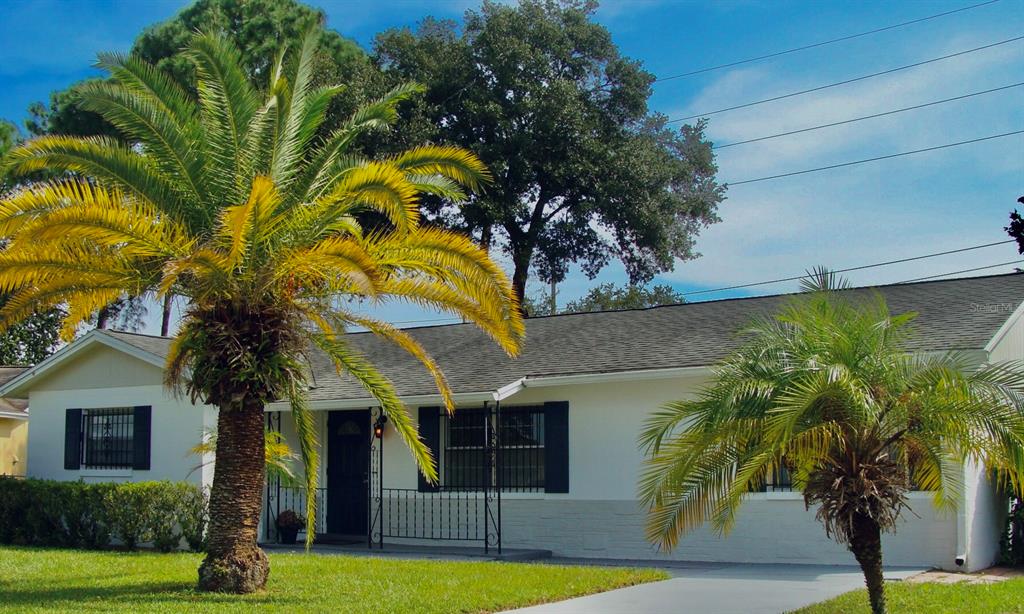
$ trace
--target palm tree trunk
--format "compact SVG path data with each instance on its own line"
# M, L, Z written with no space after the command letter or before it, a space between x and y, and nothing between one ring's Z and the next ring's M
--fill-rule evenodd
M265 586L269 573L269 560L257 544L262 492L265 480L263 407L261 402L245 402L240 405L221 405L218 417L217 443L212 490L210 496L210 515L207 555L199 569L199 590L248 594L261 589Z
M886 610L882 564L881 530L879 524L871 517L858 513L853 519L853 530L850 536L850 548L859 564L864 575L873 614L884 614Z

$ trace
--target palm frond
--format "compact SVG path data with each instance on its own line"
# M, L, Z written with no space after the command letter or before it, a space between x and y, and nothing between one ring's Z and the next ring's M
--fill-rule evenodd
M306 394L304 388L305 382L297 382L293 381L288 389L288 398L300 449L304 470L304 480L306 504L306 516L312 523L317 516L316 498L319 476L319 445L315 417L309 408ZM307 551L311 548L315 535L315 531L311 529L306 532L305 546Z
M253 87L241 69L241 60L238 50L223 38L210 33L199 33L193 37L187 51L188 55L194 62L198 79L197 83L204 134L205 153L212 164L220 172L210 174L208 179L216 189L214 196L222 202L237 202L244 197L244 185L255 169L249 168L243 154L245 137L253 117L260 105Z
M399 154L393 162L398 169L412 174L433 175L440 175L476 191L484 184L490 181L490 175L485 165L476 155L461 147L429 145L411 149Z
M391 165L374 162L369 162L361 166L350 169L336 182L333 191L323 199L328 203L355 204L384 215L399 233L409 232L418 225L419 215L417 190L405 179L405 174Z
M392 426L410 451L421 473L431 482L436 482L438 476L437 469L432 453L419 436L406 407L399 398L391 382L385 377L357 351L339 338L331 338L320 333L311 335L313 342L334 362L339 374L348 374L355 378L380 405Z
M274 229L282 220L274 215L280 198L273 182L268 177L258 176L253 179L250 193L243 204L224 208L217 233L228 245L228 262L231 268L239 266L246 250L273 234Z
M206 217L210 214L196 203L184 198L175 184L159 171L152 160L107 137L83 137L43 136L29 141L10 151L4 160L4 169L15 175L22 175L44 170L72 171L105 183L109 187L117 187L159 207L168 214L183 220Z
M294 197L293 203L313 202L322 199L326 192L352 164L338 163L345 151L360 135L384 129L393 124L398 118L397 106L412 96L424 92L425 88L419 84L407 83L395 88L378 100L359 108L347 122L328 136L325 140L309 157L310 162L296 180L291 190Z
M79 88L82 108L99 114L138 144L165 176L179 178L184 196L200 203L205 203L207 198L205 191L204 161L193 146L193 142L196 137L196 128L191 122L183 126L160 99L119 84L106 81L95 81L82 84Z

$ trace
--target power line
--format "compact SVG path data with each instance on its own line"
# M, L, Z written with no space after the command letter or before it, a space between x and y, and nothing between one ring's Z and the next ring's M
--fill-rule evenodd
M878 113L859 117L776 134L713 146L713 149L720 149L787 136L808 132L825 128L848 124L856 122L928 107L1013 88L1023 86L1024 82L1004 86L944 99Z
M870 158L809 169L763 177L727 183L729 187L746 184L828 170L882 160L943 149L1011 136L1024 133L1024 129L1016 131L999 134L953 143Z
M986 248L1014 242L1014 239L1001 241L918 256L905 258L835 270L831 272L838 273L851 272L914 261ZM760 286L799 280L808 277L806 274L752 283L682 293L683 296L691 296Z
M898 67L803 90L751 102L670 120L665 123L674 123L749 107L802 95L864 80L956 57L984 50L1024 39L1024 36L1019 36L986 45Z
M998 2L1000 0L991 0L984 2L916 19L855 34L806 45L768 54L719 65L712 66L666 77L659 78L654 82L661 82L713 71L771 58L861 37L910 25L978 8Z
M960 270L946 273L922 277L904 281L897 283L910 283L954 275L958 274L978 271L1016 264L1024 262L1024 260L1016 260L1007 262L991 265Z
M911 257L833 270L832 273L844 273L921 260L936 257L966 252L1015 242L1014 239L1006 240ZM808 274L804 273L800 275L757 282L682 293L683 296L691 296L774 284L800 280L806 278ZM913 279L896 283L908 283L956 274L970 272L1014 264L1024 260L1015 260L1010 262L980 267ZM394 321L390 324L441 322L461 321L457 318L433 318L416 320Z

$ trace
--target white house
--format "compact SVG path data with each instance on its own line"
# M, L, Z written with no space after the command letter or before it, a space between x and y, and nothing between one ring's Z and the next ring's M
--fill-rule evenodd
M785 296L712 301L639 310L552 316L527 320L527 343L519 359L510 360L470 324L408 329L442 365L454 390L458 411L450 418L438 409L440 401L430 375L399 349L365 332L347 338L389 377L418 421L421 433L439 459L441 482L433 487L420 479L407 451L380 416L376 404L352 379L338 376L323 355L311 355L312 407L318 411L322 451L320 514L312 525L325 539L482 545L549 550L560 556L707 561L852 564L851 554L828 538L799 495L780 483L749 495L733 531L724 538L704 529L690 535L670 554L659 552L643 539L644 513L636 501L636 484L643 457L636 439L644 419L664 402L692 395L710 376L710 366L741 342L734 333L754 315L777 309ZM209 485L213 468L187 452L215 422L215 410L174 397L161 385L168 338L96 330L0 387L0 397L29 398L31 424L27 465L30 476L66 480L187 480ZM877 287L894 312L917 311L912 352L964 351L978 363L1024 359L1024 275L1003 275ZM978 467L965 467L964 497L955 513L934 510L928 493L913 493L897 534L885 536L886 564L976 570L990 565L996 556L1004 502ZM265 538L273 539L272 518L284 508L303 510L302 491L275 483L267 485ZM267 425L294 439L286 404L268 407Z

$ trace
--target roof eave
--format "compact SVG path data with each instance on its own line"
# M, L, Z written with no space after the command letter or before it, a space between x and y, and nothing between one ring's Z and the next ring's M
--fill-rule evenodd
M1020 319L1024 314L1024 301L1022 301L1014 310L1011 314L1003 323L993 336L983 348L986 353L990 354Z

